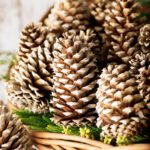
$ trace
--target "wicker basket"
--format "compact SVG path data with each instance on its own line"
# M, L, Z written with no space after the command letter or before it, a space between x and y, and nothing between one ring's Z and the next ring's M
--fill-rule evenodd
M104 144L101 142L93 140L80 137L76 136L72 136L68 135L55 133L41 132L31 132L31 136L36 145L39 149L40 150L150 150L150 144L136 144L127 146L115 147L108 145Z

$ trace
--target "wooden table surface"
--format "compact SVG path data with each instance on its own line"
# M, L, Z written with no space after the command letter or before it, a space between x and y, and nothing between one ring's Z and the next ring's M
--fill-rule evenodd
M18 43L21 29L26 25L31 22L37 22L40 18L53 3L61 0L0 0L0 51L13 51L15 52L18 48ZM5 94L6 92L5 91L4 82L3 84L0 80L0 99L4 99L6 98Z

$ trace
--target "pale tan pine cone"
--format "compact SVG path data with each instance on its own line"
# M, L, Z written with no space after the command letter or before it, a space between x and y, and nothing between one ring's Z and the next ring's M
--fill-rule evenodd
M146 22L145 18L140 18L140 9L141 7L138 2L135 1L137 0L116 0L114 1L113 1L110 8L106 9L107 14L105 18L104 24L104 28L105 30L107 43L111 43L109 45L109 51L108 60L114 62L116 62L116 60L121 61L125 63L128 63L129 61L134 55L140 51L140 47L138 43L138 38L141 26Z
M64 1L57 3L52 8L48 17L45 21L44 20L45 25L49 26L52 30L56 32L61 34L62 33L69 30L74 30L78 31L81 30L85 30L90 26L89 17L90 19L90 14L88 10L88 6L86 1L80 0L64 0Z
M150 53L150 24L148 24L144 25L140 30L139 43L141 45L141 49L143 53Z
M147 115L149 115L149 111L138 89L138 83L136 78L132 76L132 75L129 71L129 67L124 64L116 65L118 64L109 64L107 68L103 69L103 71L98 82L99 87L96 94L98 101L96 108L98 114L97 125L98 127L102 126L102 131L101 136L105 138L106 137L108 137L115 140L120 137L132 138L134 136L143 134L146 129L148 129L148 120Z
M32 150L32 144L31 140L29 136L29 134L19 119L13 114L8 109L1 101L0 104L0 140L0 149L3 150Z
M18 108L21 108L30 110L34 112L41 113L50 111L49 110L49 102L51 98L52 83L52 79L53 71L51 67L52 62L51 51L51 44L47 41L45 41L43 47L39 47L34 51L33 51L29 54L28 55L28 63L27 63L23 60L19 60L18 63L12 71L12 75L11 80L8 84L8 98L10 102Z
M31 23L32 24L28 24L22 31L21 38L20 36L19 49L17 55L17 56L19 60L24 58L24 62L27 58L27 54L31 53L35 49L37 49L37 47L42 45L46 39L47 34L47 30L44 26L43 28L41 23L37 24Z
M130 70L133 76L135 76L137 78L139 85L138 83L138 87L143 98L143 99L146 103L149 109L150 107L150 77L149 79L150 73L150 53L145 53L147 54L142 53L140 54L136 54L135 58L133 58L130 62L130 66L131 70Z
M55 123L60 123L64 125L74 125L78 126L83 125L91 125L95 123L96 118L95 107L96 103L96 99L95 94L97 86L96 82L97 82L98 69L96 66L96 61L95 56L92 52L91 46L88 46L86 39L87 34L81 31L79 35L74 34L66 33L62 37L57 40L54 46L54 52L53 50L54 60L53 64L54 72L54 83L53 99L51 102L51 108L55 114L53 119ZM89 45L92 45L93 43L89 41Z

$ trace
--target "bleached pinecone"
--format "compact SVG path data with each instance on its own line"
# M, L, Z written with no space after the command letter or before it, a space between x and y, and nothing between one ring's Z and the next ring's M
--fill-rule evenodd
M144 53L150 53L150 24L147 24L140 29L139 43L141 46L143 54Z
M32 110L30 111L41 113L49 111L49 101L51 96L52 84L52 77L53 71L51 67L52 62L51 53L51 46L48 41L45 41L44 45L46 45L44 47L40 47L33 51L28 55L28 63L27 63L23 60L19 60L17 65L12 71L13 76L12 76L11 80L8 84L8 98L10 102L18 108L22 108Z
M60 123L66 125L74 125L78 126L83 125L91 125L95 123L96 115L95 111L96 99L95 94L97 86L97 79L98 69L96 66L96 61L95 56L92 52L90 45L94 44L89 41L89 45L87 45L86 38L86 34L82 30L79 35L74 34L66 33L62 37L57 40L54 46L54 52L53 50L54 59L53 66L55 75L54 76L53 99L51 102L51 109L55 114L53 119L55 123Z
M54 6L51 10L51 11L48 17L45 21L45 24L51 28L51 29L60 33L60 34L66 31L71 30L85 30L89 27L90 21L89 23L90 14L88 10L88 6L86 1L80 0L64 0L64 1L57 3Z
M143 96L145 103L146 103L149 110L150 111L150 63L148 67L149 68L146 68L140 72L140 76L141 75L139 87L141 95ZM149 112L149 117L150 115L150 114Z
M32 23L28 25L22 30L21 38L20 36L20 41L18 53L18 59L26 58L28 53L30 53L39 46L41 46L45 40L46 38L47 33L47 29L41 26L43 25L39 24L36 24Z
M137 81L135 77L132 77L132 75L129 71L129 67L124 64L119 65L113 64L109 64L107 68L103 69L103 71L98 81L99 87L96 94L98 101L96 108L98 114L97 125L98 127L102 126L102 131L101 136L105 138L108 137L114 140L118 139L122 137L131 138L137 135L139 135L143 133L148 127L148 119L146 116L148 115L149 111L145 103L142 98L141 94L139 93Z
M91 0L89 4L89 6L90 12L99 23L100 24L102 25L104 21L107 14L106 9L108 9L111 5L111 1L109 0L93 0L95 1Z
M1 102L0 103L0 140L0 149L3 150L32 150L32 144L31 140L27 131L24 127L20 120L13 114L9 111L7 107Z
M149 109L150 109L150 53L145 54L143 53L139 54L137 54L134 59L133 59L130 61L131 71L132 74L137 77L139 85L138 86L141 94Z
M107 35L107 40L110 44L108 59L109 60L114 62L115 61L116 62L117 57L123 61L124 63L128 63L129 60L140 50L139 48L138 39L140 28L145 20L145 18L140 18L140 6L138 2L135 1L137 0L116 0L111 3L111 7L106 10L107 14L107 15L105 18L104 26L106 35Z

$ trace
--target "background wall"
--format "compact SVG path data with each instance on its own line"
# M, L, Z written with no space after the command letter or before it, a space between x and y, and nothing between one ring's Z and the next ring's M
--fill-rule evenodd
M10 51L10 50L12 51L17 49L19 36L20 34L20 30L27 24L31 22L35 22L39 20L40 18L46 11L50 6L50 5L59 0L0 0L0 50Z
M27 24L31 22L37 22L50 6L55 2L60 1L58 0L0 0L0 52L3 51L16 51L18 47L18 43L21 29ZM5 85L4 83L0 81L0 99L4 99L6 93L5 90Z

